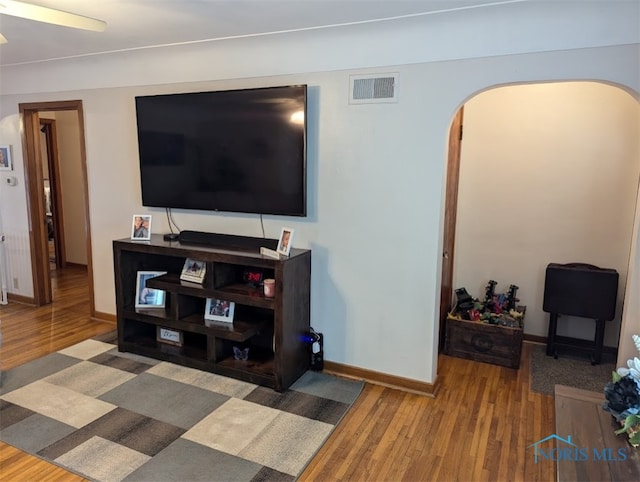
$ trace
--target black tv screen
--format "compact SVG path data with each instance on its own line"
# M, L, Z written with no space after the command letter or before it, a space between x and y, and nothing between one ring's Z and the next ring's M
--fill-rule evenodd
M296 85L253 89L142 96L135 97L136 109L143 206L299 216L306 216L306 111L307 85Z

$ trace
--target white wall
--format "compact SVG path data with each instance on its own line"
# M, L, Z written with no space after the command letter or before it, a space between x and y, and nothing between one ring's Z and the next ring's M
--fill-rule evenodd
M81 99L84 105L96 311L115 313L111 239L129 236L130 217L141 210L133 96L138 94L305 83L310 87L309 124L309 217L300 219L265 216L266 236L275 237L283 224L296 228L295 246L312 248L312 326L325 334L325 355L328 360L432 383L436 375L444 175L449 124L457 108L476 93L495 85L531 81L588 79L610 81L640 92L638 34L625 12L611 16L596 15L590 7L578 15L573 6L562 5L549 16L536 11L525 17L494 16L477 12L481 18L439 23L433 18L380 26L361 26L352 31L336 30L230 43L225 42L148 51L39 65L18 66L1 72L0 139L17 144L17 159L22 159L16 117L19 102ZM400 101L396 104L350 106L347 101L350 73L399 72ZM258 217L181 211L174 215L181 228L256 236L261 234ZM0 209L7 229L6 211L17 232L27 233L24 185L9 191L0 185ZM168 230L161 210L147 210L155 215L153 229L157 234ZM4 201L10 195L20 204L16 210L8 210ZM476 59L432 61L440 55L451 59L487 55ZM472 42L463 41L467 36L482 31ZM606 28L611 19L621 28ZM26 255L19 265L30 265ZM636 254L632 261L637 267L640 257Z
M504 5L499 5L343 27L260 36L136 50L47 62L6 66L0 69L0 90L6 94L40 92L73 91L86 88L126 86L259 77L434 62L600 47L637 44L640 40L640 3L636 0L534 0Z
M617 366L626 366L628 360L636 357L640 357L640 351L635 345L632 338L634 334L640 335L640 242L638 241L640 237L640 196L636 208L636 218L634 228L635 238L633 241L631 251L631 262L629 267L623 319L620 334L620 343L618 349L618 355Z
M588 82L570 82L504 87L481 93L465 104L464 137L462 145L455 255L454 286L466 286L472 295L482 299L488 279L499 281L495 292L506 292L511 283L519 285L518 297L527 308L525 333L546 337L549 316L542 311L545 269L548 264L578 262L614 269L620 274L616 319L606 324L605 344L617 348L640 172L640 146L638 142L638 130L640 126L640 104L624 90L608 85ZM596 322L563 315L557 334L593 340Z
M5 236L5 247L7 262L7 286L8 292L28 296L33 296L33 286L31 273L29 235L26 194L24 183L24 164L22 160L22 153L20 131L20 123L16 107L14 106L16 113L10 114L4 113L0 114L0 144L9 145L13 159L13 171L0 171L0 206L3 232ZM8 184L9 177L17 179L17 184L13 185ZM0 102L0 110L4 104Z

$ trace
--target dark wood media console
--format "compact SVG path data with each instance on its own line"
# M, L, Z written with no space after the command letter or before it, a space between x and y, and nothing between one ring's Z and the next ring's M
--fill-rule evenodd
M292 249L289 258L273 259L261 255L258 248L237 248L231 241L229 246L224 246L224 237L219 237L220 245L212 246L184 244L178 241L164 241L162 235L151 235L151 241L113 240L117 316L118 348L122 350L195 368L284 391L308 369L310 360L309 347L302 338L310 329L310 290L311 250ZM165 308L135 309L137 271L167 271L165 275L148 280L147 286L166 291ZM207 297L235 302L234 323L212 322L204 318ZM275 278L275 296L267 299L260 288L243 282L244 269L261 270L266 278ZM180 274L187 257L206 262L206 274L203 284L181 281ZM173 343L158 339L158 326L180 334L180 343ZM249 348L249 360L236 360L233 347ZM265 240L264 246L270 246L274 240Z

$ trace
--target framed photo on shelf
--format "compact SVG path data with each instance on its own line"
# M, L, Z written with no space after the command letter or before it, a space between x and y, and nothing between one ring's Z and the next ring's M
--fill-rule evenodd
M147 287L146 284L147 280L168 273L165 271L137 271L136 290L136 295L135 308L165 308L165 291Z
M13 168L11 153L11 145L0 145L0 171L11 171Z
M180 279L186 281L199 283L203 283L206 271L206 262L188 258L187 258L184 265L183 269L181 273Z
M137 214L133 216L131 234L131 240L151 240L151 227L152 215L143 215Z
M157 326L157 336L156 338L158 342L181 347L183 344L183 334L181 331L167 328L159 326Z
M204 319L208 320L232 323L234 315L235 303L223 300L212 298L207 298Z
M283 227L280 236L278 244L276 251L280 254L288 256L290 251L293 239L294 230L290 228Z

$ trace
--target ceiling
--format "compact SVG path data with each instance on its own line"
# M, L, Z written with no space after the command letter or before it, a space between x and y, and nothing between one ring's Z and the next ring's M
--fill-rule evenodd
M10 43L0 45L0 66L45 61L55 59L93 55L108 52L147 48L165 45L264 35L280 32L337 27L346 28L350 25L408 16L459 14L461 10L499 4L518 3L527 0L125 0L25 0L28 2L106 21L108 29L101 33L62 27L0 14L0 31Z

